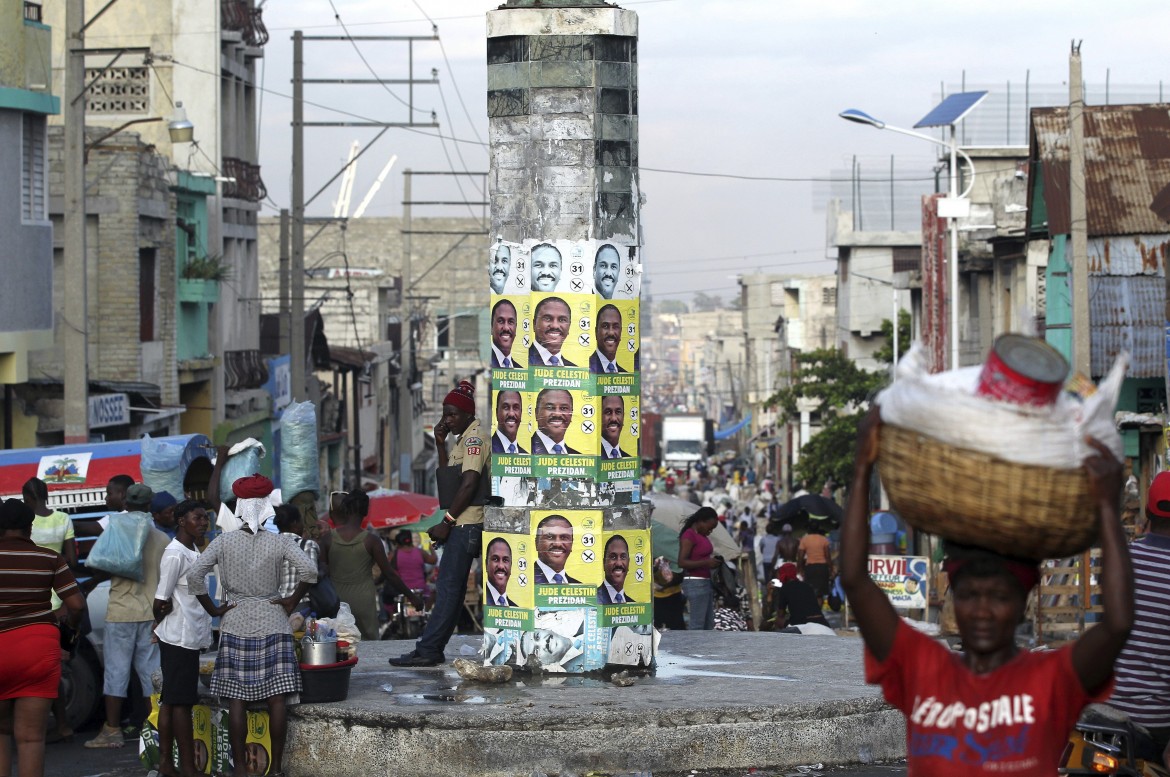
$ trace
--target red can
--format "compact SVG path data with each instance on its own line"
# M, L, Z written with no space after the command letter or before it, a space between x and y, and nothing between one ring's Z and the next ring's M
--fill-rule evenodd
M1053 404L1061 391L1069 372L1069 364L1055 348L1041 340L1017 334L1004 334L997 338L981 372L977 393L983 396L1022 405L1044 406Z

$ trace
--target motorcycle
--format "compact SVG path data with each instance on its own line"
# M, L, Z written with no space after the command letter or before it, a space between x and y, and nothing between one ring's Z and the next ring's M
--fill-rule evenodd
M1075 726L1063 753L1058 773L1064 775L1117 775L1121 777L1170 777L1170 772L1164 767L1162 758L1148 732L1119 711L1106 705L1094 704L1087 708Z
M414 639L421 635L426 625L430 613L430 609L418 610L408 601L405 595L398 594L384 604L384 611L388 617L381 629L380 638L384 640L403 639ZM414 593L425 599L428 591L412 589Z

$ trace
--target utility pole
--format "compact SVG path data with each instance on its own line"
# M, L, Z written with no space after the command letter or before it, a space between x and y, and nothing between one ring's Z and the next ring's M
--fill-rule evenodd
M315 201L333 181L342 176L392 127L415 127L439 129L432 112L431 122L414 122L413 85L418 84L438 84L437 70L430 78L418 79L414 77L413 45L417 42L439 40L436 27L432 36L305 36L301 30L294 31L293 94L293 123L292 241L290 267L291 319L289 353L292 364L293 396L296 400L306 399L304 325L304 284L305 248L304 231L305 209ZM407 122L342 121L304 121L304 84L329 85L408 85ZM304 78L303 43L307 41L352 44L356 41L394 42L407 44L409 74L407 79L357 78ZM381 131L359 151L354 148L347 165L306 200L304 189L304 127L379 127ZM413 401L401 404L401 387L398 425L400 462L405 460L406 485L409 485L410 457L413 452L410 442L400 437L403 430L413 432ZM407 237L407 266L404 271L403 294L404 304L409 290L409 237ZM410 362L403 362L402 370L409 395ZM410 339L410 320L403 321L405 342ZM360 441L360 432L355 427L353 441ZM358 424L355 401L354 426Z
M414 451L414 407L412 386L414 377L413 324L414 314L412 296L412 170L408 168L404 172L403 218L404 232L401 291L401 350L398 386L397 450L399 459L399 490L412 490L412 466Z
M1070 206L1071 252L1069 258L1071 284L1072 367L1074 372L1091 377L1091 345L1089 299L1089 279L1087 249L1087 214L1085 180L1084 111L1082 69L1080 42L1073 42L1071 50L1069 64L1070 180Z
M303 32L297 29L293 35L294 50L293 65L292 216L291 252L289 266L289 344L291 391L293 400L299 402L307 399L304 308L304 218L305 214L304 181L303 54Z
M85 122L86 118L84 34L85 22L84 0L66 0L66 54L64 80L64 97L65 183L63 276L69 280L64 285L64 304L60 317L63 353L64 408L64 443L69 444L87 443L89 439L88 414L88 314L85 173Z
M280 209L279 242L279 292L280 296L279 307L279 322L278 329L279 333L278 348L280 354L290 354L290 336L290 215L288 209Z

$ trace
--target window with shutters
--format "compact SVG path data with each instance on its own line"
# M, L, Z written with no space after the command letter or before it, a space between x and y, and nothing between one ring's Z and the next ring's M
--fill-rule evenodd
M837 289L834 287L822 287L822 304L827 305L836 305Z
M26 112L23 117L22 136L21 180L21 221L32 222L43 222L47 220L46 195L46 148L46 121L44 116Z

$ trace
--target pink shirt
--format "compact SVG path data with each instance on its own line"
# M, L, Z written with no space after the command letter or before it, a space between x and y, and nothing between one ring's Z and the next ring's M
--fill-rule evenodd
M688 539L692 542L693 546L688 560L699 561L711 558L713 554L713 546L709 539L691 527L682 534L682 538ZM685 576L690 577L710 578L710 568L705 568L684 569Z
M410 588L420 590L426 588L425 569L425 563L423 559L421 549L412 545L408 547L401 546L396 549L395 560L397 570L404 583Z

